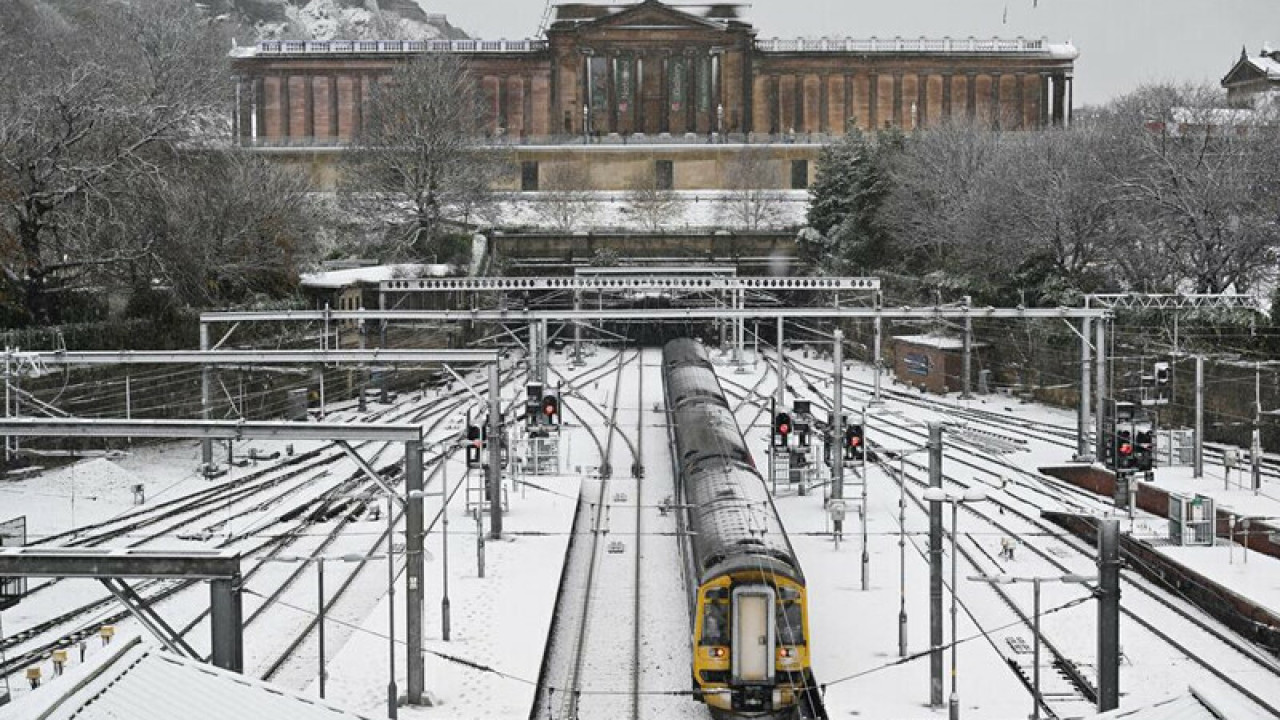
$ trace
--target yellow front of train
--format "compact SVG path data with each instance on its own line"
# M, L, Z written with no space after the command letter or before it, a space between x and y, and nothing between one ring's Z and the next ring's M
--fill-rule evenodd
M794 579L754 569L737 569L710 578L699 587L695 614L693 671L696 696L720 714L740 716L791 716L796 709L809 674L808 636L805 587Z

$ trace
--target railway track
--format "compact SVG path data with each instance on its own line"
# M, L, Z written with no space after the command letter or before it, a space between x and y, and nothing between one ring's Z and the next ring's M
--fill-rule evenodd
M949 476L946 481L963 488L979 482L995 500L989 503L999 514L966 505L966 514L981 518L1000 535L1024 539L1036 561L1048 567L1047 573L1092 574L1093 550L1057 528L1037 519L1040 508L1047 504L1077 512L1106 512L1111 505L1082 489L1023 470L997 454L951 446L946 453L947 467L977 471L971 483ZM1242 683L1230 677L1260 672L1273 679L1280 678L1274 659L1203 614L1127 573L1122 576L1127 593L1122 612L1148 643L1159 643L1165 655L1172 653L1269 712L1275 713L1276 699L1249 689L1253 683ZM1079 659L1092 657L1090 650L1066 643L1061 650L1054 646L1050 631L1041 630L1054 665L1077 689L1082 703L1090 700L1091 684L1079 669L1090 664ZM893 416L882 413L874 427L881 445L921 445L926 437L921 428L884 418ZM973 540L972 533L984 534L976 527L959 546L963 560L979 573L994 574L1004 571L992 553ZM825 395L813 385L826 379L826 374L810 366L788 363L813 393L820 406ZM1029 628L1028 610L1001 587L989 586ZM1047 435L1057 435L1063 446L1074 447L1074 429L1038 428ZM1000 427L1003 419L993 413L985 413L978 419ZM927 468L917 462L909 462L911 473L924 477ZM1007 648L996 648L1017 668L1018 660ZM1223 672L1218 665L1253 667L1233 673ZM853 381L846 384L845 392L870 389ZM936 411L940 410L907 393L906 399ZM1051 552L1039 548L1046 536L1052 538ZM942 411L955 418L960 409L948 405ZM913 476L909 483L923 488L925 481ZM742 397L749 389L737 383L737 391ZM886 474L893 478L892 468L884 467ZM1223 664L1224 655L1235 659Z
M179 498L91 526L89 536L73 537L85 527L45 539L46 543L70 537L77 546L99 546L113 539L135 536L142 528L150 531L130 542L129 547L139 547L173 534L176 529L192 524L192 518L245 509L236 503L250 502L249 507L261 508L286 502L298 488L330 473L324 468L344 460L346 454L335 450L325 455L325 447L286 460L282 467L266 468L247 477L196 492L194 502L186 503L191 496ZM242 575L247 584L269 561L289 547L306 529L315 525L317 517L340 513L348 506L352 509L321 543L326 546L359 514L374 485L357 470L318 494L300 500L276 516L275 521L292 523L263 542L253 542L254 529L220 538L214 547L223 548L244 545L239 549L247 558L266 553ZM53 649L71 646L96 633L99 626L121 622L129 616L125 611L103 612L115 606L114 598L108 596L77 606L6 637L0 645L9 657L0 667L0 674L10 675L45 659ZM437 424L467 401L467 393L459 389L426 404L392 407L375 413L375 417L416 422L435 416ZM148 581L134 587L152 604L160 604L198 583L167 581ZM207 616L207 608L178 631L184 637ZM368 455L369 442L357 446L373 465L387 445ZM34 588L32 592L45 592L60 581L55 580ZM291 575L276 596L295 581L300 571ZM281 491L264 499L256 497L283 485ZM383 473L392 471L400 464L398 460L380 469ZM74 623L72 630L59 629ZM39 638L54 635L33 645ZM195 534L217 537L207 532Z

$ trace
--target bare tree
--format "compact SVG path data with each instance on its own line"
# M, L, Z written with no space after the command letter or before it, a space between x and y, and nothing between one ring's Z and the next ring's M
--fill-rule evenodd
M535 213L544 223L561 232L570 232L590 220L592 206L591 197L591 179L587 167L582 163L568 162L549 166L539 187L542 191L533 198Z
M65 14L38 0L17 0L0 15L0 62L8 75L0 85L0 265L9 291L5 299L13 318L57 320L57 308L46 302L52 293L146 256L151 248L128 241L104 246L95 232L128 217L132 186L162 177L185 146L226 132L227 79L225 38L200 17L194 6L181 0L140 0L128 3L73 3Z
M367 218L385 227L394 256L409 258L442 252L441 240L452 228L464 224L491 206L493 186L508 168L504 157L485 145L482 133L487 118L475 78L467 70L464 59L445 53L424 53L398 67L384 84L376 85L364 110L363 126L343 159L341 191L350 204Z
M718 215L725 224L748 230L756 230L774 225L782 216L783 208L778 189L781 185L781 172L778 161L773 159L764 147L747 146L734 154L728 163L726 188L728 192L721 202Z
M994 259L982 245L987 237L981 225L973 222L982 216L976 210L989 183L1001 136L977 124L958 119L928 131L911 136L895 160L891 173L893 186L885 203L885 219L911 264L918 270L945 268L956 271L983 258Z
M659 188L655 175L642 172L632 176L626 196L626 210L634 216L642 228L650 232L660 232L673 221L679 209L679 201L674 192L668 189Z
M257 296L279 297L295 291L298 269L313 259L315 230L323 223L322 212L310 199L312 189L306 176L297 169L282 166L249 151L232 150L224 152L199 154L187 158L181 173L162 184L154 184L146 194L145 212L132 224L131 233L148 238L152 249L143 279L157 278L173 289L177 298L196 306L242 302Z
M1140 241L1128 246L1114 259L1131 286L1154 290L1182 289L1216 294L1232 287L1242 291L1253 287L1274 269L1280 247L1280 133L1273 118L1256 111L1227 108L1224 94L1215 87L1146 87L1114 103L1102 122L1107 132L1117 140L1110 153L1124 160L1113 169L1113 186L1122 206L1127 235ZM1161 267L1166 259L1174 264L1164 277L1152 276L1151 267Z

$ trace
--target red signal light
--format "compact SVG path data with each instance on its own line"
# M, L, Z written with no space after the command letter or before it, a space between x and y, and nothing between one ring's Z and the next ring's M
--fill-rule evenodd
M1124 455L1128 455L1132 453L1133 449L1131 444L1127 443L1120 444L1119 450L1120 454Z

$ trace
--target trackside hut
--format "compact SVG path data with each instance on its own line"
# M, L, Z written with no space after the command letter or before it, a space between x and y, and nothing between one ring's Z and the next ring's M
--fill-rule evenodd
M891 346L892 360L896 379L903 383L939 394L960 390L963 385L963 338L928 334L923 335L893 336ZM980 368L985 344L976 342L972 344L973 355L972 370Z

